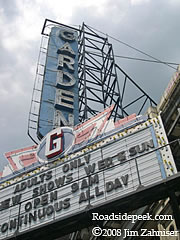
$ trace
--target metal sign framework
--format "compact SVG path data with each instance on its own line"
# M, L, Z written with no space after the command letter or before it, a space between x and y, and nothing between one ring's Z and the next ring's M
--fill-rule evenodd
M81 123L114 103L114 108L111 116L114 120L114 121L125 117L133 113L140 114L150 105L153 106L157 105L153 99L131 78L116 64L112 44L108 43L108 38L101 36L90 27L83 23L81 27L77 28L67 26L51 20L46 19L42 31L42 36L43 34L37 68L37 72L33 90L33 94L30 108L28 124L28 134L32 140L36 143L38 142L36 134L37 132L37 127L39 116L39 110L41 99L41 93L46 61L47 49L48 41L51 27L56 26L63 26L78 31L79 35L78 46L79 50L78 53L79 57L78 68L79 92L79 120ZM43 123L46 125L52 124L47 121Z

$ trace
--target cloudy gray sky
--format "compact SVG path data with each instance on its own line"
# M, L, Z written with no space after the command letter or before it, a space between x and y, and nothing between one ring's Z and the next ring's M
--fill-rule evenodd
M54 0L0 0L0 31L1 35L0 42L0 132L0 171L6 163L2 153L34 144L27 135L27 125L33 86L35 75L41 37L41 31L45 18L51 19L64 24L81 25L83 21L88 25L129 44L163 61L167 61L180 63L180 39L179 26L180 0L75 0L68 0L64 1ZM118 64L156 101L158 102L171 77L175 70L159 64L147 63L123 59L117 59ZM114 44L115 54L140 58L146 58L145 56L123 45L116 42L109 38L109 41Z

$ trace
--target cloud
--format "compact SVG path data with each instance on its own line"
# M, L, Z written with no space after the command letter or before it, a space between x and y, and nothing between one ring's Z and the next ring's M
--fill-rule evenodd
M1 34L0 43L0 81L1 85L0 92L0 130L1 134L0 145L0 153L1 165L5 162L2 156L3 152L33 144L27 135L27 123L36 68L41 36L41 31L45 18L51 19L66 24L80 25L84 22L89 25L109 35L109 40L113 45L115 54L120 55L146 58L145 56L113 40L110 36L117 38L162 60L168 61L179 62L179 41L180 35L178 30L179 22L180 1L176 0L143 1L141 0L120 0L116 1L106 0L79 0L75 1L43 0L9 0L0 2L0 30ZM174 70L162 65L139 62L116 58L116 62L153 98L158 101L172 75Z
M147 3L151 1L149 0L131 0L131 4L134 5L146 4Z

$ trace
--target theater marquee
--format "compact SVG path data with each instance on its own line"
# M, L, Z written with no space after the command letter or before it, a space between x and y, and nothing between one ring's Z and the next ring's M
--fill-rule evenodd
M25 175L23 179L17 181L5 188L1 189L0 210L0 239L3 239L35 230L37 228L42 228L47 224L51 224L77 215L84 212L88 208L101 206L110 201L113 202L118 197L122 197L135 192L140 187L146 187L165 179L169 176L176 173L176 169L170 148L166 146L167 140L163 127L159 119L153 119L131 127L123 131L119 129L112 134L102 137L97 141L92 144L86 144L83 149L74 152L70 151L69 155L62 160L58 165L55 161L48 169L32 175ZM58 128L47 134L44 153L44 156L49 159L63 152L63 129ZM164 145L165 143L165 148L158 148Z

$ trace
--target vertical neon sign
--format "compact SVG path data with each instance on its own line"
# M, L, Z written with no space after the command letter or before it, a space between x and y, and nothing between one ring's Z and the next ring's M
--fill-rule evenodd
M46 63L43 82L39 116L37 135L41 138L54 128L64 126L73 126L78 124L79 109L78 102L78 46L77 37L78 39L77 31L73 31L69 28L57 27L52 27L48 45L48 46Z

